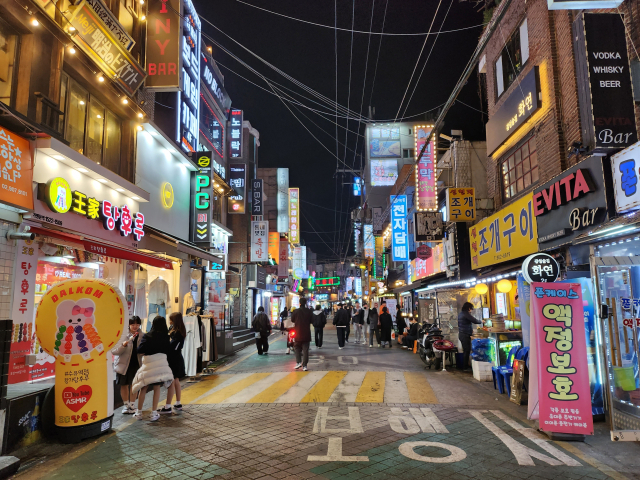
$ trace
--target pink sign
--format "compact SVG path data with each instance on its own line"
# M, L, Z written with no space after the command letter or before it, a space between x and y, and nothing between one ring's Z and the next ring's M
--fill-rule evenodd
M416 167L416 192L418 209L423 210L437 210L436 185L435 154L435 143L432 141L428 143L422 156ZM415 147L415 155L418 156L427 140L432 129L431 127L416 125L414 129Z
M584 317L581 286L577 283L531 283L532 338L536 345L532 344L531 368L531 378L537 378L537 391L540 429L552 432L589 435L593 434L591 400L585 336ZM535 404L535 396L528 401Z

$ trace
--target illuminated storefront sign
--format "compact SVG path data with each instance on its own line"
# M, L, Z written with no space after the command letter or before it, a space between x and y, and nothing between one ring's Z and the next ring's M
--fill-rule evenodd
M201 85L206 88L222 111L225 112L231 107L231 100L224 88L215 70L212 66L212 62L211 57L208 57L203 51L202 56L202 80Z
M138 242L145 236L144 229L145 218L143 214L138 212L132 212L129 206L125 205L119 207L106 200L100 201L80 191L72 190L67 180L61 177L55 177L46 184L38 184L38 198L46 203L51 211L61 214L71 211L88 219L101 221L105 230L112 231L117 230L123 238L132 235Z
M128 34L124 28L119 22L116 17L105 5L102 0L86 0L86 4L92 8L96 14L104 23L109 29L111 33L118 41L121 46L130 52L135 43L135 41Z
M21 137L8 130L0 128L0 163L2 166L2 174L0 177L0 201L5 202L12 205L30 210L34 208L32 185L33 169L29 144L28 140Z
M238 158L242 157L242 145L243 141L242 137L243 127L243 111L236 109L231 109L229 135L230 136L229 143L229 155L233 158Z
M362 222L353 222L354 244L354 250L356 255L360 255L362 252L362 243L361 239L362 235Z
M461 222L474 221L476 216L475 195L475 188L448 188L446 191L446 198L447 218L453 222Z
M315 281L315 285L318 286L339 286L340 284L340 277L330 277L326 278L316 278Z
M191 210L190 215L191 237L191 241L197 245L209 247L212 239L211 230L211 223L213 187L211 177L205 172L192 172L191 189Z
M288 233L289 229L288 199L289 179L289 168L277 168L277 193L276 197L277 209L277 232L282 233Z
M264 262L268 261L268 232L269 228L268 221L251 221L251 241L250 262Z
M254 216L263 216L263 179L254 179L252 182L252 198L251 196L252 204L251 211Z
M146 57L148 76L145 83L145 87L160 91L177 91L180 87L180 70L181 66L180 43L180 24L181 0L148 0L147 20Z
M429 210L434 212L437 208L436 183L436 174L435 141L429 141L426 146L423 154L416 166L415 174L416 190L416 206L419 211ZM420 125L414 125L415 154L417 158L422 150L430 135L432 130L432 126Z
M366 258L374 258L374 253L375 249L374 244L375 244L373 232L373 224L365 224L363 229L364 245L364 254Z
M407 218L407 197L404 195L391 196L391 222L392 244L392 255L394 261L409 261L409 244Z
M182 60L181 77L181 91L178 102L178 131L176 140L184 150L192 152L198 150L200 76L201 22L190 0L183 0L183 35L181 41L181 56Z
M245 213L246 198L246 165L242 163L236 163L229 166L230 172L230 177L229 182L234 191L233 195L229 196L228 203L228 213L233 214L241 214Z
M143 83L147 74L121 42L105 24L94 10L86 3L81 3L76 6L69 7L71 14L68 19L69 25L75 28L76 34L72 36L72 40L88 57L92 59L111 80L129 96L133 95Z
M300 240L299 229L299 188L289 188L289 240L292 245L299 244Z
M269 232L268 237L268 245L269 263L276 266L279 262L280 248L280 234L277 232Z

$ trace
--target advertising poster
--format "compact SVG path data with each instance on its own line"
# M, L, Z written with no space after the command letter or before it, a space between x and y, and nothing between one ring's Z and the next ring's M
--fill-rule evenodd
M530 353L530 377L537 385L537 389L532 387L529 398L529 419L539 418L540 429L548 432L589 435L593 434L593 426L584 322L584 315L581 283L531 283L531 331L532 349Z
M211 303L222 304L225 302L226 288L226 280L222 279L209 279L208 282L208 303L211 304Z
M371 183L372 186L393 186L396 182L398 178L398 171L397 160L377 160L371 159L370 163Z
M399 195L395 196L391 196L391 204L392 202L391 213L392 241L392 255L394 261L409 261L408 228L406 217L407 217L407 197L404 195Z
M268 221L251 221L251 262L264 262L268 261Z

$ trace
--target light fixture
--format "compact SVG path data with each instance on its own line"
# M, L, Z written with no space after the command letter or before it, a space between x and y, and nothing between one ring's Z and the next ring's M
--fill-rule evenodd
M104 78L103 75L99 75L98 77L98 81L100 82L104 82Z
M122 101L122 103L126 105L127 103L128 105L128 100L127 98L123 98Z
M475 286L475 290L478 294L483 295L487 293L488 291L488 286L484 283L480 283Z
M141 199L137 196L133 196L132 199L135 200L139 200Z
M142 15L140 19L141 21L145 21L146 20L146 16L144 15Z
M499 292L503 293L507 293L511 291L513 287L512 282L507 279L501 279L497 284L497 288Z
M76 53L76 51L74 47L73 46L69 48L69 53L74 54Z
M144 0L140 0L140 4L143 5L144 4Z
M63 251L63 255L62 256L63 258L74 259L75 257L76 256L72 254L71 251L65 248Z
M78 168L78 171L82 173L87 173L88 171L87 169L83 168Z
M143 118L143 113L139 113L137 114L138 118Z
M85 102L82 100L80 100L79 103L79 105L85 105Z
M124 189L122 188L117 188L116 191L119 192L124 192Z
M74 32L76 30L75 27L71 26L69 26L68 31L70 32Z
M136 130L138 131L142 131L143 129L144 128L140 125L137 125Z
M39 22L35 17L31 19L31 23L32 25L37 27L38 25L39 27Z
M53 158L60 160L64 160L65 156L64 158L62 155L53 155Z
M101 183L107 183L107 180L105 179L99 179L97 180Z
M95 116L99 119L102 118L100 114L98 114Z

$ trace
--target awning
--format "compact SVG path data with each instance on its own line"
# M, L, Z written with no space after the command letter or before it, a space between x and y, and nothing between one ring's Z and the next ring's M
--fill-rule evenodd
M83 238L82 236L65 233L57 230L53 230L29 225L29 231L36 234L41 236L45 236L62 240L78 243L82 242Z
M631 235L640 231L640 210L621 216L602 224L595 228L576 237L573 241L573 245L588 243L622 235Z
M92 241L84 240L83 244L86 251L100 255L141 263L160 268L171 270L173 269L173 265L171 261L155 256L141 253L137 251L125 249L121 247L117 247Z
M415 289L420 287L422 283L422 279L417 281L410 284L395 288L392 291L392 293L399 294Z
M208 252L200 248L188 245L183 242L178 241L176 246L178 251L215 263L219 263L223 262L224 258L223 254L216 255Z

